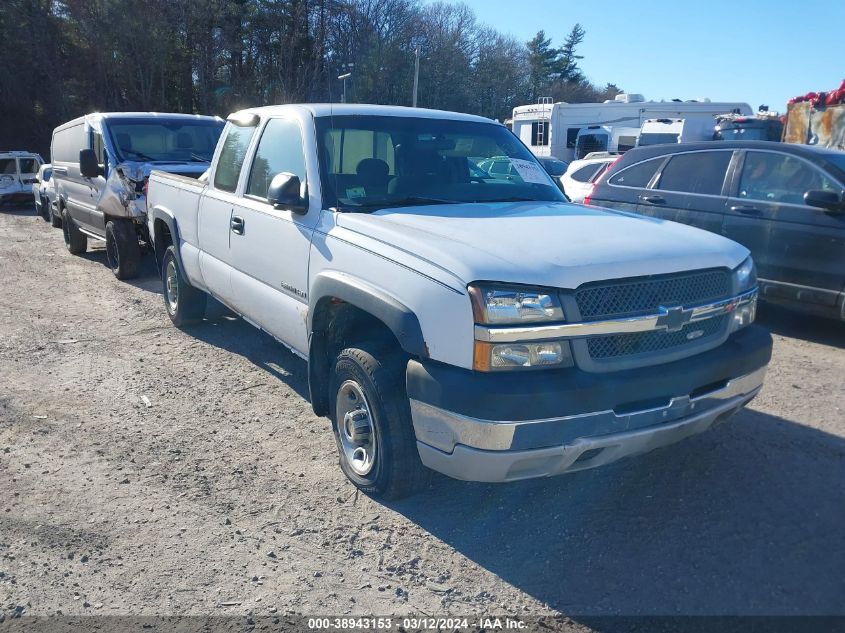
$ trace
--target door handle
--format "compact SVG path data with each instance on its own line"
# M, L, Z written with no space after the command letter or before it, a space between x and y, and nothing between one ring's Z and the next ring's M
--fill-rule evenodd
M750 206L741 205L737 206L731 206L730 209L733 212L737 212L742 213L748 215L757 215L761 213L760 209L756 207Z
M243 235L245 226L244 219L239 216L232 216L230 223L230 228L232 232L239 235Z
M653 195L651 196L640 196L639 199L643 202L653 204L665 204L665 200L662 196Z

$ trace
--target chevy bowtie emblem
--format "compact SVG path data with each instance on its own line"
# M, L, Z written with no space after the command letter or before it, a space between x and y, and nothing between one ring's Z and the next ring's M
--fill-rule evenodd
M690 320L692 315L692 311L687 311L681 306L670 307L660 306L658 310L660 315L657 320L657 328L663 327L669 332L673 332L680 331Z

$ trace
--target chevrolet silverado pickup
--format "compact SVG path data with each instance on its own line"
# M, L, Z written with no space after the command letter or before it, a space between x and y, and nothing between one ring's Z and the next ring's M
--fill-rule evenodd
M746 248L724 237L668 221L567 203L559 189L521 141L497 122L465 114L387 106L325 104L273 106L240 111L229 117L205 180L152 171L148 191L148 228L162 275L165 308L178 328L202 320L207 296L212 296L307 360L311 404L317 415L330 417L343 472L356 486L373 495L395 498L417 490L431 469L462 480L501 482L587 469L675 442L726 420L760 392L771 352L771 335L753 323L758 292L754 265ZM505 156L513 168L492 174L480 166Z

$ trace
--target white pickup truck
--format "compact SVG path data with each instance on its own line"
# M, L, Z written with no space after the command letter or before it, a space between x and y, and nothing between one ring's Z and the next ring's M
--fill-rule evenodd
M589 468L669 444L723 421L750 401L761 388L771 352L771 336L754 321L757 291L754 266L745 248L718 235L671 222L566 203L560 191L526 147L502 125L479 117L432 110L351 105L281 105L245 110L230 116L206 177L199 180L153 171L148 186L148 228L162 273L166 310L177 327L202 319L207 295L214 297L306 359L313 411L331 418L343 472L364 492L394 498L415 490L430 468L463 480L509 481ZM507 156L514 168L499 178L479 167L488 159Z

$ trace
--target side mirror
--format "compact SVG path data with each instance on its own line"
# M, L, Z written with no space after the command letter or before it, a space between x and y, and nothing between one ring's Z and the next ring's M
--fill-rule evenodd
M96 178L104 172L98 162L96 154L93 149L84 149L79 152L79 159L80 171L83 177L90 178Z
M298 214L305 214L308 210L308 202L301 194L301 180L295 175L287 172L283 172L274 176L268 188L267 199L276 209L286 209Z
M827 211L840 212L845 211L845 198L841 192L826 190L810 190L804 193L804 200L807 205L823 209Z

